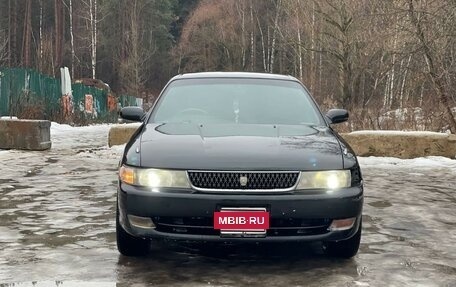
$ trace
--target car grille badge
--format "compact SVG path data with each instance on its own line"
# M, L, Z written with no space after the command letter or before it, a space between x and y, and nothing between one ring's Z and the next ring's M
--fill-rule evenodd
M243 187L247 185L248 181L248 180L247 176L245 176L241 175L239 179L240 185L243 186Z

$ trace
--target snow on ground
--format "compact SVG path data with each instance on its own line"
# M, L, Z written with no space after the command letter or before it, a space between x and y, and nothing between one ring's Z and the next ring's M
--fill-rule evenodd
M388 135L409 136L434 136L446 137L450 134L444 133L425 131L407 131L387 130L359 130L361 131L356 131L349 133L351 134L374 135Z
M69 125L52 122L50 130L51 135L52 147L51 149L56 149L61 150L78 148L79 149L101 149L99 148L107 149L108 137L109 128L114 124L105 124L75 127Z
M456 161L445 157L433 156L425 157L410 159L402 159L391 157L358 157L359 162L362 168L366 168L399 169L448 169L456 171Z
M64 133L68 133L70 134L76 132L94 132L98 131L102 133L108 132L109 130L114 124L101 124L85 126L74 127L66 124L60 124L55 122L51 122L51 129L50 127L51 136L55 135L59 135Z
M110 150L114 153L122 154L125 148L126 144L122 144L124 145L116 145L111 147Z

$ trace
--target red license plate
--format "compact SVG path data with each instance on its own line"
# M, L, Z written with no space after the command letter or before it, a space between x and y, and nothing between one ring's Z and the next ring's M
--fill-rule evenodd
M263 211L232 211L228 210L226 211L214 212L214 229L226 230L247 231L254 231L267 230L269 227L269 212Z

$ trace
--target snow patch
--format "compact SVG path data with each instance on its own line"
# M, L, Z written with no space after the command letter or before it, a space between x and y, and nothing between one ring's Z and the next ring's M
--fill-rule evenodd
M357 157L362 169L363 168L380 168L389 169L394 168L403 169L407 169L407 168L415 170L424 169L447 169L456 171L456 161L445 157L432 156L428 157L424 157L411 159L402 159L390 157Z
M106 132L112 126L115 124L103 124L84 126L75 127L65 124L60 124L55 122L51 122L51 126L50 131L51 131L51 135L58 134L66 133L81 132L87 131L88 132L97 132L95 131Z
M387 130L362 130L358 131L354 131L349 134L362 135L388 135L407 136L419 136L448 137L448 133L443 133L427 131L407 131Z
M124 145L115 145L110 148L108 149L110 149L112 153L119 154L121 155L124 151L126 144L122 144Z
M55 122L51 122L51 129L50 127L51 134L56 134L58 133L69 132L71 131L75 128L71 126L66 124L60 124Z

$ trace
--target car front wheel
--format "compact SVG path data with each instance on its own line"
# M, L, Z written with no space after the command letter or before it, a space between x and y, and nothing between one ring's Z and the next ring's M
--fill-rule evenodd
M330 256L348 259L356 255L358 251L360 244L362 229L362 222L361 222L358 230L355 235L348 239L336 242L325 242L323 246L326 254Z
M117 208L116 217L116 228L117 248L119 252L123 255L128 256L140 256L145 255L148 253L150 245L150 240L135 237L129 234L124 230L119 221L119 213Z

